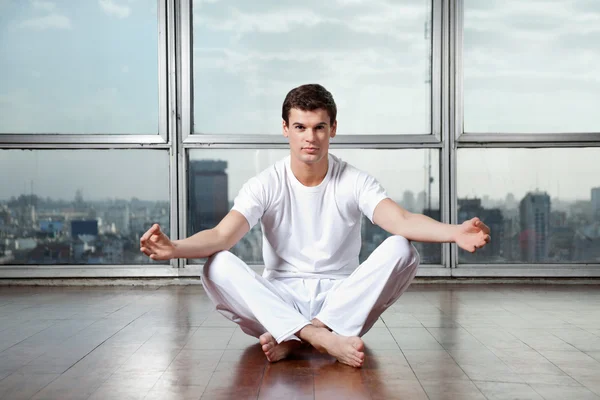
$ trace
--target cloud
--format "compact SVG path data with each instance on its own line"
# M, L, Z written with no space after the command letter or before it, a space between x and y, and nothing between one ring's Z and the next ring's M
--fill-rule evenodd
M40 17L31 18L23 21L19 24L20 27L25 28L38 30L57 29L71 29L72 27L70 19L66 16L54 13L46 16Z
M193 0L193 5L199 5L203 3L207 3L209 4L218 2L220 0Z
M338 12L318 13L309 8L278 9L265 11L254 11L250 12L234 7L221 7L211 10L218 15L211 15L196 8L194 15L194 24L219 32L233 32L237 40L249 33L286 33L301 29L310 29L327 25L349 30L360 34L381 35L391 37L402 42L414 42L423 38L423 24L430 19L428 8L420 5L408 5L383 2L378 3L378 7L365 7L360 1L354 5L364 7L363 11L355 9L348 15L343 15L344 7Z
M32 6L34 10L45 11L50 12L56 9L56 4L52 2L48 1L39 0L35 0L33 1L32 2Z
M230 8L228 17L224 19L218 18L212 18L202 14L198 14L194 16L194 21L211 29L217 31L230 31L237 32L238 34L250 32L277 33L288 32L297 26L308 27L312 27L318 24L332 20L326 17L323 17L309 10L297 10L271 11L260 13L245 13L234 7Z
M112 0L99 0L99 5L107 15L114 16L118 18L125 18L129 16L131 12L130 6L122 5L118 4Z

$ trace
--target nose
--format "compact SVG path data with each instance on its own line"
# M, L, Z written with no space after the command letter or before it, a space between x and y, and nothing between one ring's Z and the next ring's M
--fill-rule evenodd
M306 135L305 137L306 141L311 142L311 143L315 141L316 137L317 134L316 129L312 128L312 129L310 128L306 130Z

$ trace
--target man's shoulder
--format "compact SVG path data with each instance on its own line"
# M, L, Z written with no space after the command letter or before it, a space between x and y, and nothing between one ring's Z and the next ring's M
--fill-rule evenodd
M332 158L334 167L336 171L336 177L339 181L340 179L345 180L349 179L354 180L360 176L370 175L367 172L340 158L330 153L330 157Z
M289 156L275 162L262 170L248 180L247 183L253 186L260 186L266 189L270 189L274 187L277 187L280 182L284 179L286 171L286 164L288 161Z

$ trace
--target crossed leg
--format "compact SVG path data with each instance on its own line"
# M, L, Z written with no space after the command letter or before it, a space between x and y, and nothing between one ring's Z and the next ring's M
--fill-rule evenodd
M395 301L409 285L416 272L419 255L405 238L395 236L387 239L356 271L338 285L328 294L321 312L311 321L301 314L291 295L254 272L241 260L229 252L220 252L211 257L204 267L202 281L208 295L221 313L229 319L239 324L245 333L259 338L262 349L269 361L276 362L286 357L301 345L301 340L310 344L318 350L330 354L343 363L356 367L362 366L364 359L364 344L360 337L370 329L381 313ZM360 309L352 309L356 306L349 298L360 299Z

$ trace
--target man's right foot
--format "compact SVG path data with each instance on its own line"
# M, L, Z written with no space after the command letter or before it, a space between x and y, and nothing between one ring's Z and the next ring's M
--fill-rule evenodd
M349 337L341 336L328 332L330 336L328 339L323 342L323 347L326 352L336 358L340 362L353 367L360 367L363 365L365 357L364 350L364 342L358 337Z
M336 358L340 362L355 367L362 367L365 358L363 341L358 336L349 337L338 335L329 331L325 328L317 327L313 325L307 325L296 334L303 340L308 342L319 351L328 353Z

